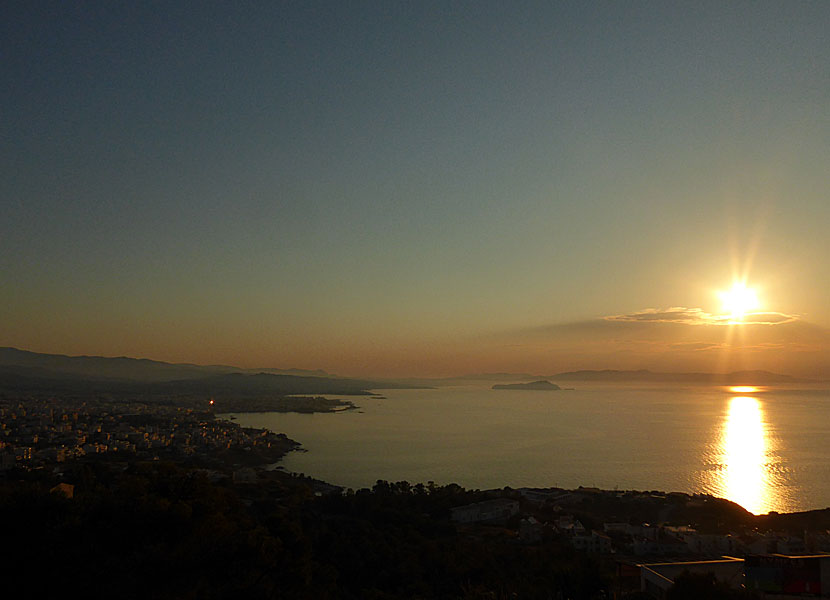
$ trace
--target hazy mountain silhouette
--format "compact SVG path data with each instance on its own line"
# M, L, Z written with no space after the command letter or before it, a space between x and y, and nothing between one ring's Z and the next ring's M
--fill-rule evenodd
M492 389L497 390L518 390L541 391L557 391L561 390L561 387L546 380L536 381L527 383L499 384L492 386Z
M748 370L725 373L685 372L655 372L648 370L607 370L583 370L544 375L524 373L506 373L502 372L473 374L439 379L423 379L413 378L405 381L414 384L437 386L466 385L481 382L522 382L540 380L564 381L603 382L682 383L691 384L738 385L763 385L801 383L810 383L815 381L762 370Z
M287 395L294 394L335 394L352 395L357 394L368 395L370 389L385 385L375 381L340 378L312 377L263 373L253 374L231 373L193 380L189 379L155 383L148 386L153 391L170 394L191 393L209 394L217 396L228 395L257 396L271 394Z
M159 361L126 357L74 356L39 353L3 346L0 350L0 366L28 367L48 370L52 374L76 375L136 381L167 381L177 379L194 379L214 375L232 373L264 373L304 376L327 377L337 377L321 370L285 369L264 368L248 369L225 365L199 365L187 363L170 363Z
M392 381L380 381L344 378L330 375L323 371L284 370L272 369L262 372L227 366L205 366L190 364L175 364L152 360L121 357L72 356L37 353L8 347L0 349L0 386L7 389L21 390L161 394L197 394L250 396L268 394L278 395L299 394L367 394L369 389L387 389L419 386Z
M154 360L123 357L75 356L37 353L8 347L0 348L0 366L9 367L24 367L48 371L53 376L73 378L79 376L91 377L97 379L109 379L150 382L177 379L200 378L210 375L240 371L234 367L216 366L203 366L191 364L173 364Z
M567 381L625 381L681 383L702 383L728 385L749 384L759 385L781 383L794 383L807 381L783 374L779 374L761 370L749 370L726 373L682 372L654 372L647 370L622 371L618 370L582 370L578 371L560 373L546 378Z
M8 347L0 348L0 386L17 390L34 389L44 391L54 390L167 394L234 394L247 396L260 394L360 394L372 389L421 388L436 385L450 385L473 381L518 381L539 380L564 381L684 383L732 385L759 385L806 382L787 375L757 370L719 374L696 372L689 373L611 370L584 370L545 375L499 373L479 374L442 379L370 380L339 377L319 370L279 369L254 370L222 365L177 364L151 360L125 357L76 356L37 353Z

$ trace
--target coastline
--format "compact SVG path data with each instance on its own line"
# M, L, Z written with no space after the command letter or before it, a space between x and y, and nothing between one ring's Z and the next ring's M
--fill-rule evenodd
M272 398L236 398L216 400L213 406L214 412L221 411L217 416L241 413L266 413L270 412L279 413L329 413L360 409L353 401L319 396L281 396Z

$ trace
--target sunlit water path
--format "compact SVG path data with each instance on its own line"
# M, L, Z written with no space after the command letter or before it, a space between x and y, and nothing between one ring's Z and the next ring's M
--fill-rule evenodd
M447 483L454 482L470 488L537 486L576 487L580 485L608 488L703 492L730 499L757 513L830 507L830 390L814 389L730 388L716 387L630 388L575 384L575 391L537 392L468 387L383 391L387 399L352 398L362 409L332 414L255 413L235 415L239 424L271 428L301 442L307 452L289 454L283 467L351 488L369 487L378 479Z
M768 512L772 510L785 511L793 505L792 490L788 489L787 465L779 450L777 441L771 434L761 402L757 397L735 396L729 399L727 413L720 428L720 435L713 438L712 449L708 456L708 478L704 478L702 489L717 496L728 498L757 514ZM745 390L752 393L758 390Z

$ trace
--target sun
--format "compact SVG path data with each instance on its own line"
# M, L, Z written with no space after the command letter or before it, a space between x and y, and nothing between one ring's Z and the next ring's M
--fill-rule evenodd
M719 293L722 303L722 308L725 313L730 315L732 321L742 321L748 312L758 308L760 304L755 290L748 288L743 282L735 282L730 290Z

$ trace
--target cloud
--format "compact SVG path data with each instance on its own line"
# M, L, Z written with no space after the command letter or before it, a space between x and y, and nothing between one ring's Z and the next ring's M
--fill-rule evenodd
M830 330L805 321L799 317L779 312L761 312L748 314L741 323L732 322L728 317L710 314L699 308L671 307L663 309L652 308L630 313L613 315L582 321L560 323L502 332L493 336L503 344L517 344L547 347L571 348L592 346L596 350L623 347L644 352L673 352L699 353L756 348L771 351L775 348L799 349L816 348L830 351Z
M726 345L717 343L695 342L681 342L677 343L669 344L669 348L674 351L696 352L723 349Z
M769 325L777 325L794 322L799 320L797 316L784 314L779 312L761 312L757 313L752 313L745 315L744 322L748 324Z
M711 323L717 318L699 308L671 307L666 309L658 309L650 308L628 314L607 316L603 319L607 321L632 322L669 323L696 324L706 324Z
M525 372L551 372L585 368L648 369L659 371L694 371L727 372L731 370L761 369L815 378L825 377L830 370L830 330L796 316L778 312L749 313L741 324L731 323L729 317L710 314L702 309L676 306L662 309L654 308L579 321L554 323L495 333L487 341L480 338L477 342L482 351L487 348L504 361L510 361Z
M614 322L663 323L672 323L690 325L737 325L729 316L710 314L699 308L671 307L666 309L660 309L650 308L628 314L605 316L602 320ZM776 312L758 312L746 314L740 323L746 325L778 325L798 320L797 316Z

